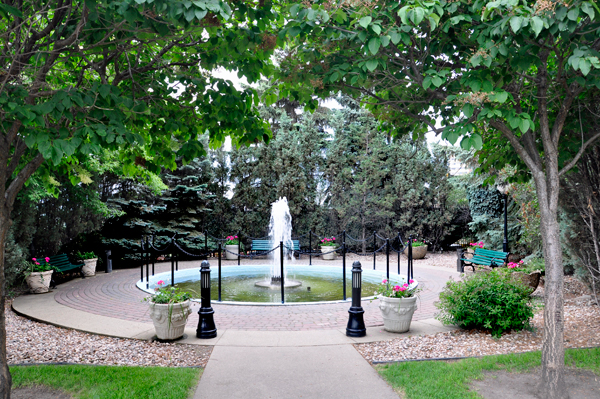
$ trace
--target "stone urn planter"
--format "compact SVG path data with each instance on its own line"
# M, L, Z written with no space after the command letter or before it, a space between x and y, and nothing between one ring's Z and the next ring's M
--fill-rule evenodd
M417 298L415 295L411 297L399 298L379 297L380 301L379 308L380 308L384 323L384 329L389 332L400 333L409 331L413 315L417 308L416 302Z
M163 340L174 340L183 336L186 323L188 317L191 312L191 304L190 300L185 300L187 301L170 304L156 304L150 301L150 316L154 324L157 338Z
M225 246L226 250L225 253L226 255L226 259L229 260L237 260L238 256L238 245L227 245Z
M335 246L322 246L320 247L322 254L323 261L324 260L335 260L338 254L334 251L338 248Z
M521 281L526 285L530 287L532 294L536 290L539 284L541 276L541 272L535 271L531 273L517 272L513 272L513 278L517 279Z
M53 270L43 272L32 272L26 277L26 281L29 287L31 293L37 294L44 293L48 293Z
M82 262L84 262L84 266L82 267L82 271L83 275L87 277L94 276L96 273L96 269L98 258L94 258L92 259L86 259Z
M427 245L424 245L416 247L412 247L412 251L413 259L423 259L425 256L427 252ZM408 248L406 248L405 252L404 250L404 254L407 258L408 256Z

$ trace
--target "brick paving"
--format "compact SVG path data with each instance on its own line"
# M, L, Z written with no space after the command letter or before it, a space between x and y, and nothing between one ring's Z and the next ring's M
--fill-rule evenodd
M124 320L151 323L147 303L142 300L149 295L139 290L135 285L141 276L139 268L112 271L110 274L100 273L91 278L75 279L59 286L54 298L60 304L90 313ZM337 329L346 327L350 302L323 304L268 306L247 306L222 304L212 301L215 323L219 329L289 331ZM436 310L434 305L439 293L450 276L455 275L451 270L451 264L444 267L427 267L419 268L419 264L428 264L427 259L414 261L414 278L424 286L413 320L422 320L434 317ZM365 322L368 327L383 325L378 306L378 301L362 301ZM192 306L194 310L188 321L188 326L197 327L199 303ZM199 261L179 263L179 269L194 268L201 266ZM167 271L170 267L170 263L156 264L156 273ZM266 260L243 260L243 264L265 264ZM385 269L385 259L378 259L377 270ZM366 267L372 266L372 259L360 259ZM312 264L325 264L329 265L333 263L315 259ZM449 256L443 262L455 262L455 257ZM235 265L235 261L224 261L222 265ZM390 260L390 265L396 265L396 258ZM405 269L405 260L401 258L401 267ZM303 259L296 264L309 263ZM211 264L216 264L216 260L210 259Z

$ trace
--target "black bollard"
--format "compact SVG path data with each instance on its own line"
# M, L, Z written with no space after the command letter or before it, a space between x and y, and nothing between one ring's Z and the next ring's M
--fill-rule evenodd
M106 256L106 269L105 273L111 273L112 271L112 261L111 250L105 250Z
M198 328L196 334L197 338L204 339L209 339L217 336L217 329L214 322L214 311L211 306L210 287L210 263L206 260L201 263L200 278L201 276L201 307L198 312L199 316Z
M457 249L457 272L464 273L464 263L462 260L464 256L464 249L461 247Z
M366 336L366 328L363 317L364 311L361 305L362 272L360 261L356 261L353 263L352 274L352 305L349 311L349 319L346 331L346 335L350 337L362 337Z

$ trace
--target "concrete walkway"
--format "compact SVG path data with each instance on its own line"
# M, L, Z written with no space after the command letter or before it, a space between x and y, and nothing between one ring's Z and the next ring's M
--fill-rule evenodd
M185 331L186 336L179 343L215 346L193 399L207 398L398 398L396 394L350 344L387 340L405 336L434 334L455 329L443 325L432 318L434 310L433 304L447 279L458 274L449 269L437 267L420 267L415 263L415 278L425 285L410 331L405 334L393 334L384 331L376 302L363 301L368 336L361 338L349 338L344 334L351 302L317 305L266 306L238 306L213 303L218 334L215 339L201 340L195 337L199 305L196 304ZM139 269L117 270L109 275L101 273L92 278L76 279L61 285L51 293L39 295L26 295L16 298L12 305L15 311L32 319L55 325L103 335L149 340L155 335L148 313L148 305L140 300L148 295L134 287L139 275ZM200 262L180 262L180 268L198 267ZM168 265L157 265L157 272L168 269Z

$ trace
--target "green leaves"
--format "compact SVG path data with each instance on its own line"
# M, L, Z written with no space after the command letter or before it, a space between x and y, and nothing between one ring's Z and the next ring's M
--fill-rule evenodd
M538 16L534 16L531 20L531 25L536 37L538 36L544 27L544 23L542 19Z
M378 64L378 61L375 59L371 59L366 61L366 66L368 70L372 72L373 71L377 68Z
M379 48L381 44L381 39L378 37L376 37L369 40L368 47L372 54L375 55L379 50Z
M372 20L372 17L370 16L365 16L359 20L359 24L364 28L366 29L368 27Z
M510 26L514 33L517 33L520 29L522 25L523 21L523 18L519 16L512 16L510 20Z

